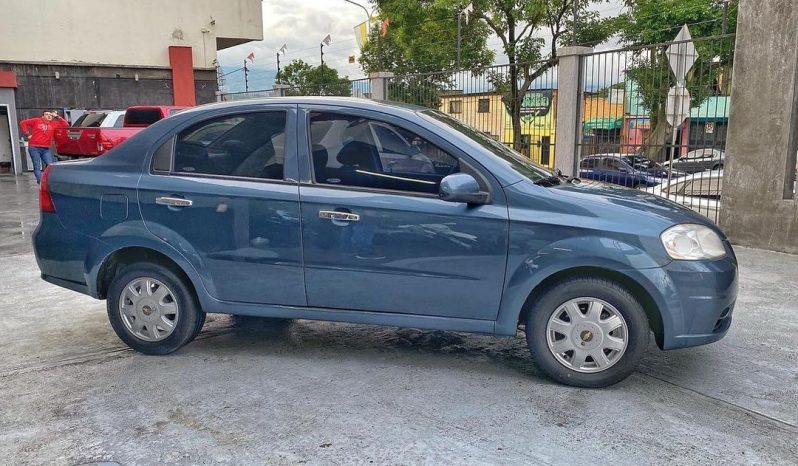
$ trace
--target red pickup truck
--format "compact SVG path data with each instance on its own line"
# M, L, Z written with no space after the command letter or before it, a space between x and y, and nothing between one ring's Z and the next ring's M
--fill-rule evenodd
M67 158L94 157L101 155L124 141L147 126L187 108L178 106L133 106L123 112L117 111L90 111L78 118L72 127L57 129L54 136L58 156Z

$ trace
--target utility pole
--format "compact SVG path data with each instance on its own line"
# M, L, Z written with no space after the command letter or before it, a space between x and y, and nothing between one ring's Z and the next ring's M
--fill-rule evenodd
M573 36L572 45L576 46L578 42L577 36L578 34L578 20L579 0L573 0Z
M457 14L457 36L456 59L456 69L460 71L461 55L461 24L462 10L459 10Z
M729 0L722 0L723 8L722 34L727 34L728 24L729 4Z
M247 59L244 59L243 66L245 82L245 92L248 92L248 76Z
M278 51L276 55L277 65L277 74L276 76L278 85L279 84L281 84L280 69L280 54Z

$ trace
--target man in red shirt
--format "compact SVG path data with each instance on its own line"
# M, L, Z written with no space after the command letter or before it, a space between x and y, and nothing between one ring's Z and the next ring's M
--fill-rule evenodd
M23 134L28 140L28 149L33 165L35 177L38 183L40 182L42 169L53 162L52 155L50 149L52 139L56 129L69 126L65 119L58 115L57 111L44 111L42 116L24 120L19 123Z

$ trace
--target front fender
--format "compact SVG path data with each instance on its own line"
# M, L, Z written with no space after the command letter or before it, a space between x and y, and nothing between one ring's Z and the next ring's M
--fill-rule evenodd
M512 247L508 256L508 264L503 297L496 323L495 334L500 335L515 335L520 314L528 297L543 281L555 274L569 270L587 267L605 269L622 274L638 283L648 291L654 290L654 285L643 278L637 270L658 269L664 266L639 247L619 239L593 235L568 237L548 244L531 252ZM659 307L665 304L660 296L652 296ZM529 244L511 241L511 244Z

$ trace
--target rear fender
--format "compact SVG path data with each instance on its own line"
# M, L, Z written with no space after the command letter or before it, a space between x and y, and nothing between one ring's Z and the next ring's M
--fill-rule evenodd
M99 299L99 275L102 267L113 253L128 248L138 247L148 249L161 254L173 261L188 277L196 291L201 304L207 303L208 291L197 270L186 257L169 244L155 237L147 230L141 222L125 222L109 229L99 241L95 241L88 252L85 263L86 281L91 296Z

